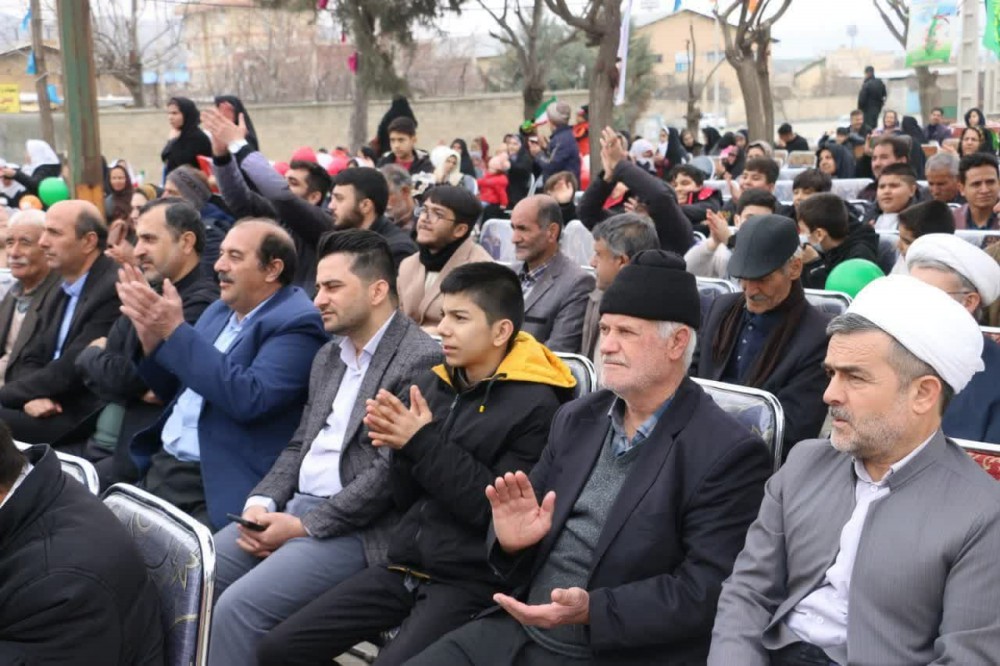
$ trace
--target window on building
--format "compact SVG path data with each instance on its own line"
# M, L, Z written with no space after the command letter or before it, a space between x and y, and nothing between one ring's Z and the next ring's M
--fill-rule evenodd
M687 52L675 52L675 73L683 73L688 71L689 64L689 60Z

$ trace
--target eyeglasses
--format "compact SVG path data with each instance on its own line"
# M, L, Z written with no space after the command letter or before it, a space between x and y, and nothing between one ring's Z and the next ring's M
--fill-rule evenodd
M420 217L426 217L427 220L433 224L441 221L456 222L455 218L448 218L441 212L425 206L420 213Z

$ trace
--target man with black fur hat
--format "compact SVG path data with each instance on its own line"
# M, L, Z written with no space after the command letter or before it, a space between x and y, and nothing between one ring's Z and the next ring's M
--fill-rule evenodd
M697 384L687 378L700 318L698 286L680 256L658 249L639 252L608 288L601 303L603 390L564 405L554 417L547 445L531 474L507 473L486 490L494 518L489 538L490 563L512 588L512 593L493 595L499 607L450 634L407 663L413 666L523 664L527 665L697 663L706 659L717 598L760 502L771 462L763 442L723 412Z
M817 436L828 411L822 398L827 382L821 364L826 352L827 338L825 330L829 317L806 302L801 280L803 261L796 222L781 215L764 215L752 218L742 225L728 267L730 275L741 283L742 292L718 297L706 314L698 360L692 374L698 377L762 389L775 395L783 405L785 420L785 453L795 442Z

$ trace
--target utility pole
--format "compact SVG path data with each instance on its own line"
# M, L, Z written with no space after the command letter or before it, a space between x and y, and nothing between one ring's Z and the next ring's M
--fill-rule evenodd
M31 0L30 5L31 19L30 23L32 47L35 65L35 84L40 117L42 138L54 149L56 148L54 123L48 90L48 71L45 58L45 48L43 36L43 18L39 0Z
M57 7L62 50L66 116L69 136L69 149L71 189L74 198L88 200L103 210L103 175L95 85L96 81L93 53L92 27L89 3L76 0L57 0Z

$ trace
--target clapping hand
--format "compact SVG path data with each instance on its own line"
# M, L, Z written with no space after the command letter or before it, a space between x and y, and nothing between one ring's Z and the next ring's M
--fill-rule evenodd
M120 311L132 321L145 354L151 353L159 343L167 338L184 322L183 305L179 294L169 279L164 279L162 296L156 293L148 284L136 267L124 264L119 270L119 281L116 286L121 304Z
M706 222L709 228L710 236L708 240L709 248L713 250L720 245L726 245L732 234L727 221L722 215L715 211L709 210L706 213Z
M413 384L410 388L410 407L408 408L391 392L381 389L374 399L366 402L367 414L363 421L368 427L372 444L377 447L388 446L396 451L403 448L418 431L433 420L433 415L425 399L417 386Z
M239 114L237 119L238 123L233 123L216 109L209 108L202 111L201 118L202 126L212 135L213 153L217 155L224 155L228 150L228 145L234 141L245 140L248 132L243 114Z
M486 487L486 494L491 506L495 534L500 545L505 552L512 554L531 546L541 541L551 528L555 502L555 492L550 490L539 504L528 476L522 470L496 478L493 485Z

